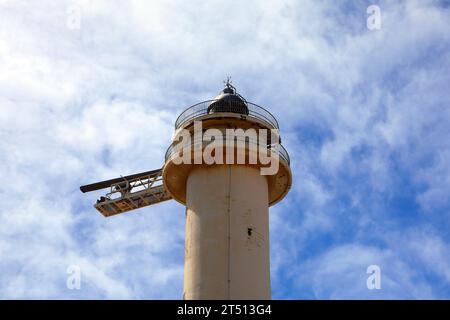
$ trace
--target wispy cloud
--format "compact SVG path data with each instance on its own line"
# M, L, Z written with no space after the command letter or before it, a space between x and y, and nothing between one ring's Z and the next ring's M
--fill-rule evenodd
M160 167L172 133L173 123L180 111L188 105L214 97L225 77L231 74L239 91L249 100L266 107L279 119L283 141L291 155L294 184L288 198L270 210L273 298L448 298L450 285L448 269L450 165L449 123L450 11L438 1L380 1L382 29L371 31L366 28L368 2L269 1L148 2L90 1L40 2L0 1L0 180L0 220L0 298L180 298L182 294L184 223L184 208L175 203L166 203L105 220L91 208L96 195L81 195L77 186L96 180ZM367 264L381 265L383 289L372 291L365 287ZM82 290L66 289L67 266L74 264L82 269ZM74 12L79 14L79 28L71 23Z

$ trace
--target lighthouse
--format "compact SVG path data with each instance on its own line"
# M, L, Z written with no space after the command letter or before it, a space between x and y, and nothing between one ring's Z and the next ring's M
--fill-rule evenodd
M291 184L291 174L288 155L279 142L279 136L270 138L277 144L253 140L246 136L235 136L233 149L227 148L227 143L223 144L222 152L226 155L234 154L233 161L224 160L219 164L200 163L195 157L190 164L173 164L171 147L167 152L163 172L164 185L171 197L186 206L186 222L184 276L184 299L271 299L269 245L269 206L281 200L287 193ZM279 128L276 119L265 109L246 101L228 81L223 91L211 101L203 102L187 109L177 119L175 127L174 141L179 141L179 131L190 131L194 137L195 122L201 122L202 130L215 129L223 133L223 137L229 141L226 131L266 130L275 136ZM237 154L242 150L248 160L253 149L251 145L263 148L278 161L278 170L271 175L261 175L261 161L237 163ZM195 137L192 143L203 150L210 141L203 141L197 144ZM238 139L244 140L245 144L239 146Z
M165 155L164 165L160 169L87 185L80 188L84 192L110 187L110 191L94 205L106 217L172 199L186 207L185 218L184 286L183 299L271 299L269 235L269 207L284 198L290 189L292 181L289 155L282 145L278 122L274 116L264 108L248 101L238 93L235 87L228 80L224 88L215 98L198 103L184 110L176 120L173 140Z

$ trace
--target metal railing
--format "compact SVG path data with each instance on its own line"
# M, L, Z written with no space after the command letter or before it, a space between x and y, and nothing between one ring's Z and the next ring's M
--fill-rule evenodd
M136 176L129 179L122 177L123 181L115 182L110 185L110 191L99 199L94 206L100 213L107 217L143 207L171 199L171 197L165 190L163 183L162 170L160 169L141 176Z
M270 148L271 150L276 152L282 158L290 165L290 158L288 153L286 149L280 144L275 144L277 145L271 145Z
M243 104L247 107L249 113L243 113L243 114L257 119L265 123L274 128L279 129L278 123L274 116L268 111L262 107L252 103L248 102L234 101L218 100L210 100L201 102L190 107L183 111L177 119L175 123L175 129L179 128L188 122L192 121L199 117L209 114L215 113L208 109L212 104L220 101L220 105L227 104L230 106L225 109L229 109L229 113L241 113L236 110L242 110Z
M253 140L237 138L234 138L235 141L232 143L236 143L238 141L245 142L245 146L250 148L250 143L253 148L260 146L265 146L269 150L277 154L289 164L290 164L290 159L289 155L287 151L281 144L269 145L258 144L258 142ZM180 148L175 148L179 144L173 143L167 150L165 154L165 161L171 158L175 153L180 151ZM190 141L184 144L181 149L187 148L190 144L191 149L189 150L194 150L194 144L202 143L202 139L197 141ZM232 140L224 137L224 147L227 140ZM208 140L203 142L209 142ZM225 154L224 157L225 159Z

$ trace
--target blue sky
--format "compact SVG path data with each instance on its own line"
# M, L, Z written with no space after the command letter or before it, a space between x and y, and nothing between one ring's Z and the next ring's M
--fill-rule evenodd
M197 1L45 1L0 1L0 248L0 298L177 299L182 297L184 238L184 207L171 201L105 220L91 205L100 194L80 194L78 187L82 184L161 167L177 115L187 106L213 97L221 90L223 79L230 75L243 97L270 110L279 120L283 142L292 159L293 187L287 198L270 209L271 278L273 299L450 299L450 13L448 3L436 1ZM366 8L373 3L381 8L381 30L368 30ZM66 285L67 268L73 264L81 268L81 290L69 290ZM378 265L381 270L381 290L367 290L367 266Z

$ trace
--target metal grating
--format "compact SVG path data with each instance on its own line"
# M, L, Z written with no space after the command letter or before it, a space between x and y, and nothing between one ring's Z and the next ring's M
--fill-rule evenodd
M149 175L145 175L134 178L130 180L124 178L121 182L111 184L110 191L105 196L100 198L94 206L101 214L107 217L143 207L172 199L170 195L165 190L162 181L162 169Z

